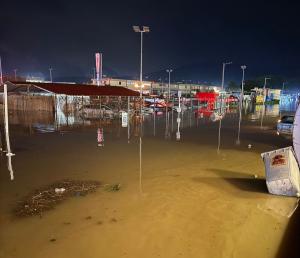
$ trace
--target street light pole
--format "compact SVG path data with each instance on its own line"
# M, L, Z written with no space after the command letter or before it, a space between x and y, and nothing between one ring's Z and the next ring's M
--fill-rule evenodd
M133 26L134 33L135 32L140 33L141 37L141 42L140 65L140 120L141 118L140 125L140 132L139 151L139 179L140 191L142 194L142 119L142 106L143 102L142 99L142 87L143 89L142 80L142 75L143 53L143 33L149 33L150 31L149 27L147 26L142 26L142 28L139 27L141 26Z
M232 62L223 62L222 77L222 86L221 86L223 91L224 88L224 84L225 70L226 65L232 64Z
M50 78L50 82L54 81L52 79L52 72L53 68L50 67L49 70Z
M147 26L142 26L142 28L139 27L141 26L133 26L133 27L134 32L140 33L141 38L140 39L140 98L142 98L142 87L143 87L142 83L143 79L142 75L143 69L143 33L149 33L150 31L149 27Z
M169 76L168 85L168 100L170 100L170 82L171 78L170 80L171 76L171 72L173 72L173 70L171 69L167 69L166 72L167 72Z
M241 67L242 71L242 75L243 73L242 78L242 86L241 99L241 103L243 101L244 93L244 77L245 73L246 65L242 65Z

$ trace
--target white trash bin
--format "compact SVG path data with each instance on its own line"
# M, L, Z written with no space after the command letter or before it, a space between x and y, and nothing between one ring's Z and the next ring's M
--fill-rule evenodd
M262 153L261 155L263 159L265 164L266 182L268 190L271 194L290 196L295 196L299 197L300 191L300 182L299 167L294 154L292 147L284 148L269 152Z

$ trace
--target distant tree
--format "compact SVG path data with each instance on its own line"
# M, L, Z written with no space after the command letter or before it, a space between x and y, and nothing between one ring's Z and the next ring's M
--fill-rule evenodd
M261 81L255 80L245 80L244 85L244 91L248 91L248 92L252 89L256 87L261 87L260 82Z

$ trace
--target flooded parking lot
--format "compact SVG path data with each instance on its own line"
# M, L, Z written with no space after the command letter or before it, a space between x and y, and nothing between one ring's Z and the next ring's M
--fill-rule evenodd
M1 157L0 192L0 257L204 257L275 257L296 204L296 198L279 197L268 194L264 177L264 168L260 153L292 145L291 139L276 135L276 124L281 112L278 105L268 106L245 106L241 121L238 108L228 108L224 119L212 122L209 113L186 110L181 117L181 124L177 127L177 113L174 111L145 115L142 127L134 116L130 121L130 128L122 127L121 120L89 120L71 116L58 123L52 113L10 113L10 133L12 149L16 156L11 157L15 180L11 182L7 164L7 158L3 153ZM44 186L63 179L100 181L102 185L97 191L86 196L75 196L60 204L54 209L35 217L15 218L13 211L19 201L29 193ZM120 185L119 191L106 191L104 185ZM104 141L99 147L99 131ZM179 129L180 139L175 138Z

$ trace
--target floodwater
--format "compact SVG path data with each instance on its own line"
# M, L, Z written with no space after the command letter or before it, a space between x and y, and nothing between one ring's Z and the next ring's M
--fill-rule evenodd
M205 112L196 116L194 112L185 111L181 117L182 121L178 128L176 112L146 115L141 129L138 122L132 119L129 128L122 128L121 121L84 120L74 117L68 117L63 122L57 123L52 114L22 112L10 114L10 134L12 150L16 155L12 157L14 180L10 181L10 174L7 168L7 157L2 152L0 168L0 257L43 258L146 257L276 257L279 248L296 205L296 198L274 196L267 193L264 177L264 168L260 153L292 145L291 139L277 136L275 126L279 116L279 105L263 107L259 106L248 106L243 110L239 133L239 111L235 108L227 110L225 117L220 121L212 122ZM73 197L60 204L53 210L43 213L43 217L16 218L12 212L18 201L32 191L41 187L66 178L77 180L98 180L105 184L121 184L120 191L108 192L100 187L96 192L84 197ZM103 129L104 146L98 146L97 139L98 128ZM176 132L180 130L180 140L176 140ZM3 125L1 123L2 145L3 143Z

